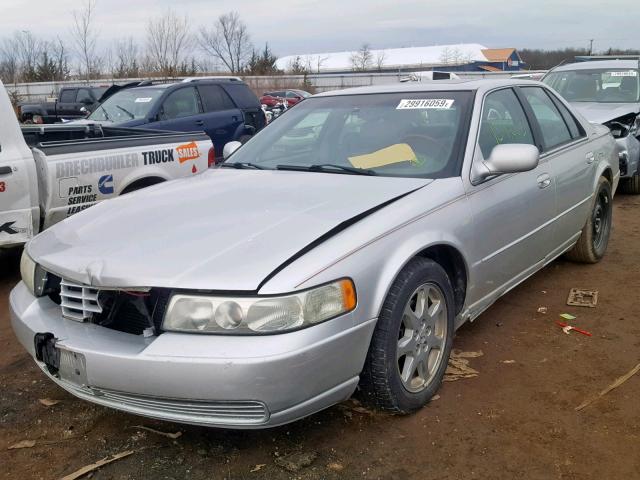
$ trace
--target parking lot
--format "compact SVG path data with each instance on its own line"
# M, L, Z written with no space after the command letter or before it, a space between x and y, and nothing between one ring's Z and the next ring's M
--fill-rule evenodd
M394 479L486 478L575 479L635 478L640 470L640 420L636 412L640 393L640 374L578 412L574 408L638 364L640 343L637 296L640 285L640 198L633 196L617 196L615 202L612 239L605 259L597 265L580 265L558 260L501 299L475 322L464 326L457 334L453 348L466 352L479 352L466 359L479 376L445 383L436 398L414 416L398 417L374 413L352 400L288 426L262 431L233 431L193 427L156 421L117 412L77 400L47 380L17 342L11 329L7 304L9 291L19 279L17 251L0 255L0 461L2 478L59 478L110 455L129 451L133 453L94 472L92 479L270 479L371 478ZM597 308L568 307L565 302L572 286L599 290ZM563 312L575 315L574 324L593 333L592 338L573 332L566 336L555 323ZM177 435L173 439L137 426ZM28 448L8 448L29 439Z

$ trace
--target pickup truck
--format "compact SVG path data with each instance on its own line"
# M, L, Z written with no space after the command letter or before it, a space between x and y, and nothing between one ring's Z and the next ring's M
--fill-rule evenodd
M103 200L171 179L190 176L203 172L213 162L214 154L211 140L202 132L179 133L108 127L97 125L77 125L19 126L4 87L0 81L0 248L21 245L40 231Z
M123 89L141 85L141 82L133 82L123 85L114 85L107 87L78 86L61 88L57 99L51 102L31 103L24 103L19 106L19 115L21 123L30 124L46 124L57 123L67 120L72 120L86 117L102 102L117 92Z

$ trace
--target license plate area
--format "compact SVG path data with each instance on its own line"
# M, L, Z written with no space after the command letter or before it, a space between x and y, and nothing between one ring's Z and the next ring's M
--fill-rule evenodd
M37 333L34 340L37 360L44 363L49 373L63 380L79 386L87 386L86 361L84 355L56 346L57 339L50 333Z

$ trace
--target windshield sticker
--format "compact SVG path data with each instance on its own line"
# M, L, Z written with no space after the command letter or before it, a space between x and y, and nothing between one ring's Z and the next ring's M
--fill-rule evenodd
M610 76L613 77L636 77L638 73L638 72L634 70L630 70L628 71L616 71L610 72Z
M150 97L140 97L135 99L135 103L148 103L152 101L152 98Z
M455 101L452 99L402 99L399 103L396 109L450 109Z

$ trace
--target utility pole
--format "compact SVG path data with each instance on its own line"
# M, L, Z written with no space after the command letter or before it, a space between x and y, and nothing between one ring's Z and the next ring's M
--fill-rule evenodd
M593 52L593 45L594 39L590 39L589 56L591 56Z

